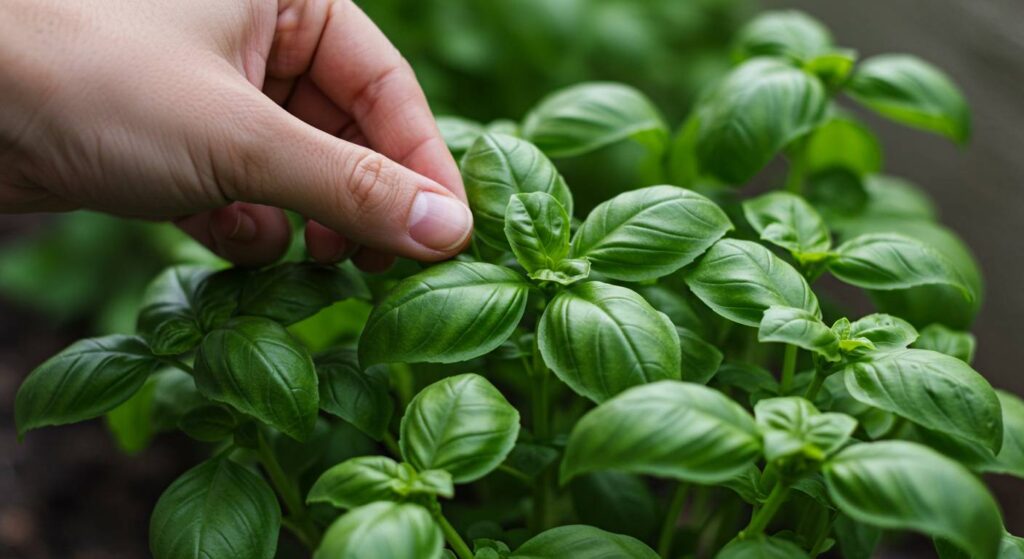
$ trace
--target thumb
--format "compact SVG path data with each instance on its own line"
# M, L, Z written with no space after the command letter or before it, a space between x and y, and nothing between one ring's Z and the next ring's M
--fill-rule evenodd
M268 99L239 131L227 135L217 151L224 154L218 165L233 165L220 176L233 178L224 193L236 200L276 206L296 211L345 236L355 243L393 254L424 261L440 260L453 256L466 246L471 236L473 221L469 207L439 183L416 173L369 149L337 138L302 122ZM260 130L253 135L254 121Z

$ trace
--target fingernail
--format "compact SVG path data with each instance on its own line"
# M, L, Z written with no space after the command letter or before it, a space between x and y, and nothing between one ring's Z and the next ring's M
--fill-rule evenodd
M469 208L456 198L422 190L414 200L408 222L410 236L419 243L429 248L440 251L449 251L462 245L471 233L473 220Z
M253 241L256 237L258 232L255 220L244 211L236 207L230 207L224 209L218 219L221 232L226 240L243 243Z

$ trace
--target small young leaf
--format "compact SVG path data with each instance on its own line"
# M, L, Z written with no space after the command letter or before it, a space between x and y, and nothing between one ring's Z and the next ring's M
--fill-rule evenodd
M777 342L793 345L821 355L829 361L839 361L840 357L839 350L840 341L836 334L815 315L803 309L781 306L771 306L765 312L758 331L758 342Z
M995 392L984 378L961 360L929 350L906 349L883 353L876 353L846 366L843 373L846 387L851 396L861 402L896 414L925 427L979 442L997 453L1002 444L1003 430L1000 404Z
M580 227L573 238L571 255L590 259L593 270L613 279L629 281L643 281L667 275L692 262L733 227L725 212L715 203L703 196L679 187L661 185L625 192L597 206Z
M816 297L801 274L766 248L754 242L731 239L723 239L713 246L686 276L686 282L694 294L718 314L732 321L752 327L758 327L766 310L772 306L787 306L801 309L819 318L821 313Z
M386 366L373 366L364 370L359 364L356 351L348 348L337 347L315 357L314 361L319 380L320 408L328 413L340 417L374 439L381 440L388 427L394 408L389 392L389 376Z
M948 285L960 290L967 299L972 299L973 295L951 263L935 250L911 238L897 234L881 233L861 235L846 242L837 248L835 258L829 261L828 268L833 275L844 282L867 289L889 290L902 289L923 285Z
M589 260L585 258L577 259L565 259L556 264L554 269L540 269L530 273L529 276L533 280L551 282L566 286L573 284L589 277L591 270L591 265Z
M745 25L738 31L734 50L736 57L741 60L759 56L773 56L789 58L798 61L809 60L827 52L833 47L833 40L829 31L823 24L803 12L795 10L763 12Z
M137 330L148 342L153 352L158 355L175 355L191 350L199 343L203 333L197 318L193 302L200 285L213 272L209 268L198 266L177 266L165 270L152 281L144 293L137 321Z
M867 340L871 345L871 349L883 350L887 351L905 349L918 338L917 330L908 322L895 316L879 313L875 313L863 317L849 324L849 329L845 339L860 339Z
M336 302L350 297L369 298L369 291L362 278L352 266L327 266L310 263L283 263L256 272L247 279L241 294L239 313L244 315L265 317L286 325L297 322L314 314Z
M347 460L328 469L319 477L310 490L307 499L307 503L328 503L341 509L351 509L378 501L398 500L393 487L399 478L399 464L390 458L382 456L362 456Z
M218 557L253 559L271 559L275 556L281 521L281 514L276 496L264 480L244 467L226 458L213 458L187 471L166 489L156 504L151 517L149 538L151 551L155 559L204 559Z
M744 215L753 228L759 233L761 240L774 244L790 252L800 261L808 257L819 258L831 249L831 237L827 226L819 214L809 203L799 196L785 192L772 192L743 202Z
M804 156L808 170L812 173L834 168L844 169L858 176L881 171L883 158L882 149L879 141L872 131L863 124L849 116L835 114L808 136Z
M898 440L852 445L824 464L824 473L830 496L841 510L855 520L887 529L906 529L948 539L980 558L995 558L998 551L1003 530L998 506L983 484L961 465L921 445Z
M856 70L848 85L848 93L856 100L884 116L901 123L943 135L961 144L966 142L970 135L970 115L964 96L952 81L938 68L914 56L895 54L885 54L866 59Z
M676 330L679 337L681 352L681 380L705 385L717 372L723 360L723 355L717 348L689 329L677 326Z
M80 340L49 359L32 371L20 387L15 398L15 418L19 438L28 431L41 427L74 423L97 417L115 408L127 400L144 385L147 377L165 365L151 353L145 342L137 336L112 335L104 337Z
M839 413L821 413L808 401L799 397L782 397L760 400L755 406L755 414L757 422L764 434L765 457L770 461L795 455L802 455L813 460L823 460L841 448L850 437L856 428L857 422L853 417Z
M238 317L214 330L205 337L196 355L195 366L196 384L202 394L210 399L227 404L272 426L301 441L313 432L318 412L318 381L311 357L306 349L292 338L280 324L266 318Z
M608 532L591 526L581 525L567 525L548 530L530 539L512 553L509 559L563 559L571 557L630 559L658 559L658 555L642 542L632 537Z
M547 305L537 331L539 349L545 362L563 382L579 394L596 402L602 402L631 386L660 380L680 378L680 352L678 336L670 320L655 310L641 297L629 289L599 282L586 282L562 291Z
M336 520L326 531L319 547L314 555L314 559L366 558L411 559L441 559L444 542L441 531L427 510L419 505L387 502L376 502L353 509Z
M920 333L920 337L913 343L913 347L920 349L926 349L946 354L957 358L969 364L973 361L976 344L975 336L969 332L961 332L953 330L939 323L934 323L924 328Z
M506 209L504 230L507 239L519 263L530 273L543 269L552 269L568 255L569 249L570 227L569 218L564 209L554 197L544 192L513 194Z
M436 469L417 472L411 465L402 463L399 467L399 481L392 486L396 494L402 497L413 495L424 495L450 498L454 497L454 482L452 476L448 471Z
M628 138L638 141L656 153L661 153L668 140L667 127L655 106L640 91L619 83L592 82L575 85L555 92L545 98L527 114L522 127L522 135L551 157L571 157L587 153Z
M217 404L209 404L196 407L186 412L179 421L179 429L192 438L204 442L216 442L229 437L238 426L238 420L230 410Z
M447 469L456 483L467 483L483 477L499 465L513 448L520 428L518 412L491 383L479 375L463 374L444 379L425 388L412 399L401 422L399 446L405 459L418 470Z
M474 217L474 234L488 244L501 249L508 249L504 228L504 224L507 206L512 195L520 193L544 192L553 196L571 217L573 206L572 196L565 182L555 167L539 149L525 140L501 134L484 134L477 139L462 159L462 172L467 194Z
M561 468L561 478L563 482L581 473L606 469L669 477L702 484L712 484L726 481L741 472L756 460L761 450L760 434L752 417L739 405L715 390L694 384L672 381L663 381L629 389L587 413L576 425L569 438Z
M386 362L434 362L447 363L465 361L488 353L507 339L518 324L525 310L529 285L520 275L509 269L486 263L471 263L454 261L438 265L403 280L374 308L362 333L359 344L359 360L364 367Z
M777 537L762 536L743 540L735 540L726 546L716 555L715 559L808 559L807 553L793 542Z

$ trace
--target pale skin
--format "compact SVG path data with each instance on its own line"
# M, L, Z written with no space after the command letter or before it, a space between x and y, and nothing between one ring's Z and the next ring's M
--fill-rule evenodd
M294 210L309 219L304 237L310 256L324 264L349 258L368 272L386 269L397 255L429 262L450 258L469 243L472 221L459 172L438 131L424 95L410 66L366 15L349 0L0 0L0 213L49 212L85 208L133 217L170 220L224 258L243 265L261 265L278 259L289 243L290 228L282 209Z

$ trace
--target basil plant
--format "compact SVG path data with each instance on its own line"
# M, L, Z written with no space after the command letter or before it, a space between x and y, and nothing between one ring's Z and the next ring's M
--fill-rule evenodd
M873 132L837 104L842 96L895 121L964 141L970 128L964 97L942 72L913 56L885 55L864 60L835 45L823 25L798 12L765 13L748 24L737 39L734 69L710 86L674 135L645 95L625 84L587 83L554 92L517 123L484 124L444 116L441 127L460 165L477 227L471 249L455 260L427 267L406 263L385 276L363 276L352 268L290 261L259 270L174 267L155 278L138 313L138 334L80 340L38 367L22 384L15 403L19 433L105 416L122 447L138 451L157 432L176 429L208 445L211 458L180 475L154 505L148 538L155 558L269 559L276 556L281 528L317 559L368 558L408 559L721 558L813 558L830 550L848 558L870 558L883 535L911 531L931 537L941 557L1007 558L1024 556L1024 541L1005 532L999 506L979 476L990 473L1024 476L1024 401L992 387L971 365L976 339L967 331L982 295L977 267L956 236L938 224L926 195L906 181L881 174L882 152ZM591 208L578 206L558 167L565 161L625 141L639 147L646 181ZM864 290L878 311L864 316L818 287L823 276ZM738 188L757 175L782 188L744 199ZM781 155L789 164L785 180L760 171Z

